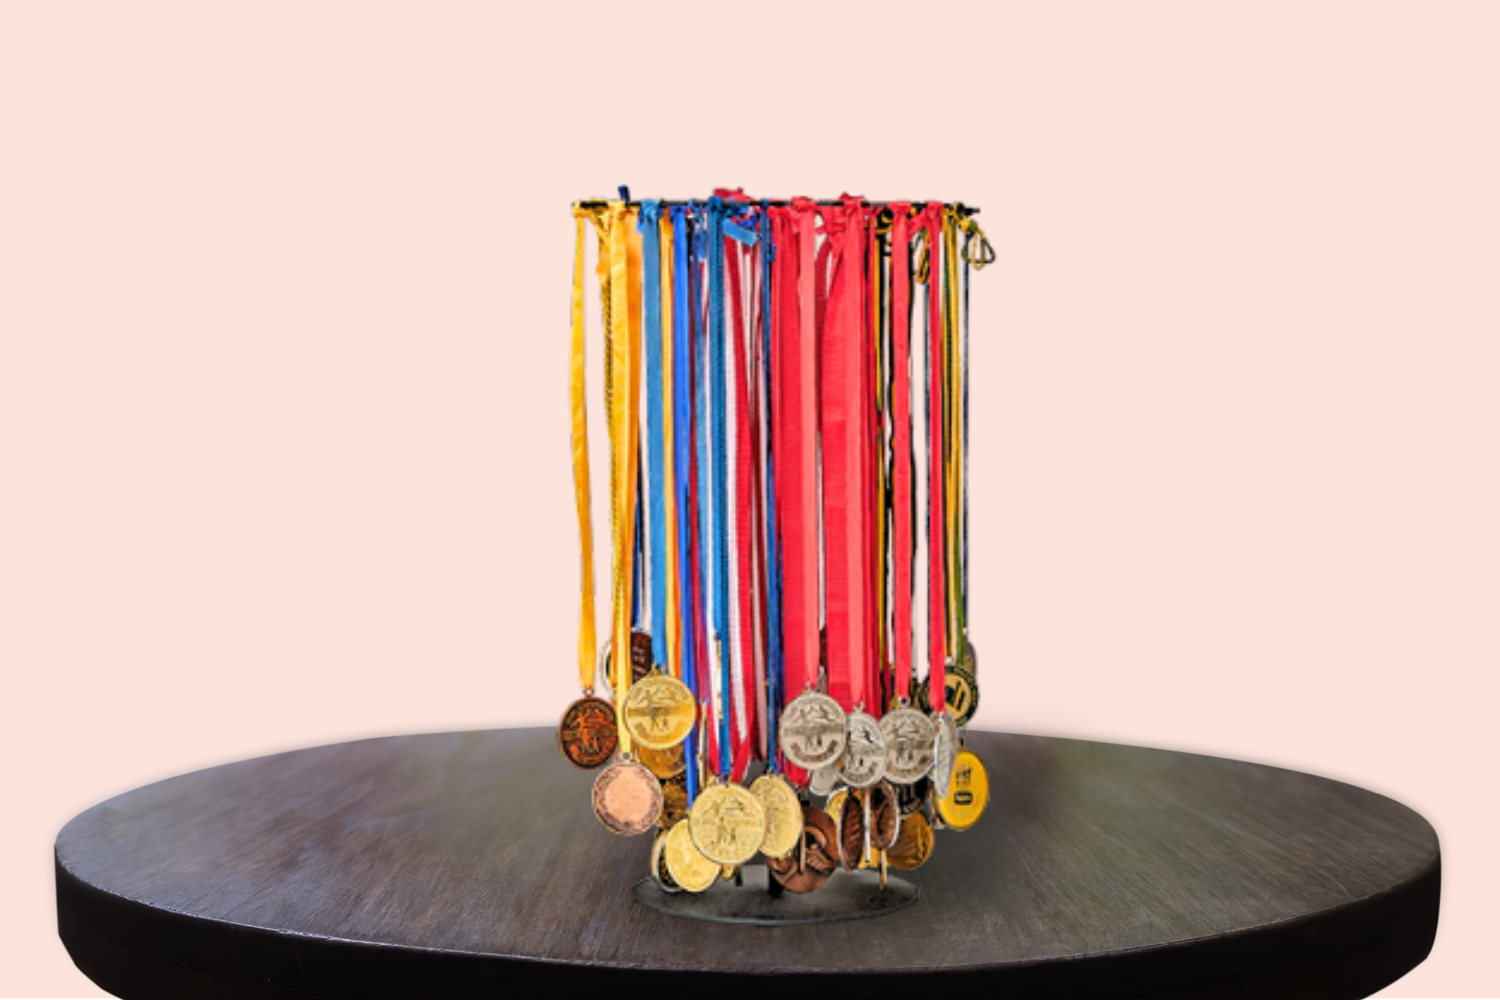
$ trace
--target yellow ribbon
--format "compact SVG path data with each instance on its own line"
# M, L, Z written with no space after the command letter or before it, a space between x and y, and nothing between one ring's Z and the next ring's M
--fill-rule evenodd
M592 219L598 225L598 215L575 205L573 211L576 223L576 242L572 297L571 397L572 423L571 439L581 557L581 598L577 654L581 686L586 694L591 694L594 686L597 647L589 459L585 365L584 273L585 267L585 219Z

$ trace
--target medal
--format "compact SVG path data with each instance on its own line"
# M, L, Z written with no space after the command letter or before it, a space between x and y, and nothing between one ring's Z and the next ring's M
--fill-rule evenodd
M840 771L837 760L809 773L809 790L815 795L826 796L832 793L838 786L840 778Z
M599 774L594 783L593 794L594 811L602 823L613 832L622 835L633 835L645 832L655 823L662 810L663 794L659 781L647 768L635 761L626 759L617 761Z
M936 718L936 734L931 775L933 787L939 797L947 794L955 757L959 747L957 726L949 712L945 711Z
M885 772L887 751L886 742L880 724L871 716L857 709L847 715L847 743L840 767L840 772L845 782L851 786L859 788L869 787L879 781Z
M700 893L712 886L719 876L720 866L704 856L693 843L690 828L690 820L676 823L667 833L664 842L664 861L668 873L676 884L688 892Z
M866 792L869 818L867 825L870 845L875 851L888 851L896 842L901 824L901 817L897 789L890 781L881 781Z
M665 864L665 845L668 835L666 831L661 831L654 837L650 859L650 871L653 878L664 892L673 893L682 892L681 888L672 877Z
M686 775L684 773L661 780L663 799L662 809L657 823L664 829L674 826L688 815L688 801Z
M764 835L758 850L768 858L783 858L796 847L801 832L802 822L801 806L795 789L779 774L769 773L758 777L750 787L750 792L761 805L766 818Z
M865 795L858 789L849 789L842 799L838 810L837 839L840 863L847 870L852 871L861 866L868 853L866 832L865 813L867 802Z
M900 707L885 715L880 723L887 750L885 774L891 781L899 783L912 783L927 775L932 766L936 726L929 717L916 709Z
M767 860L767 868L772 877L787 890L793 892L810 892L823 885L838 867L839 851L835 826L826 813L811 806L804 806L801 843L784 858Z
M972 718L978 706L979 692L976 678L963 661L950 665L945 680L946 704L957 726L965 726Z
M824 694L808 689L791 702L782 715L779 728L780 745L787 758L800 767L814 770L836 762L846 746L846 717L838 702Z
M708 859L721 865L738 865L748 860L756 854L766 835L766 814L758 799L742 786L730 783L712 784L700 792L689 813L689 826L694 844Z
M922 811L928 796L930 785L930 778L924 778L909 784L893 783L897 796L900 814L905 817Z
M614 708L609 702L591 695L587 695L571 704L565 712L558 730L559 745L565 757L576 766L586 769L599 768L612 757L617 745L617 734Z
M663 750L652 749L643 744L636 748L637 758L660 779L664 781L685 773L686 767L685 743L678 743Z
M989 796L989 788L987 772L979 757L971 751L963 748L956 756L948 795L937 798L937 810L945 826L957 830L964 830L974 825L986 807Z
M650 750L664 751L680 744L692 730L696 719L696 709L692 693L681 681L660 672L652 672L631 686L625 697L622 712L624 723L634 740Z
M902 818L896 841L887 852L887 857L891 866L902 869L911 869L921 866L931 855L935 839L931 826L920 812L916 812Z

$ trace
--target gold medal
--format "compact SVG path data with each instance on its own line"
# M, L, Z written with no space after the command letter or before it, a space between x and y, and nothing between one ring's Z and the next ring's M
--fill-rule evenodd
M961 727L966 725L973 717L979 704L979 691L976 677L963 662L948 665L945 671L945 703L947 711L953 715L955 724Z
M622 717L632 739L644 747L656 750L666 750L683 741L692 730L696 719L696 708L693 697L686 685L669 675L653 672L631 686L622 706Z
M658 823L663 828L670 828L687 816L687 801L686 778L685 773L661 780L663 796L663 804Z
M912 869L920 866L931 856L935 839L931 826L919 811L903 817L896 841L887 852L887 857L891 866L903 869Z
M703 892L711 886L719 876L720 866L704 856L693 843L689 820L675 824L667 833L664 842L664 856L666 869L676 884L687 891L695 893Z
M857 709L847 715L847 744L840 765L840 774L848 785L858 788L868 787L878 782L885 773L887 751L885 739L879 723L871 716Z
M974 825L986 807L989 796L987 771L978 756L969 750L963 749L956 755L949 788L948 795L937 798L937 810L944 824L954 830L964 830Z
M606 701L589 694L569 705L558 728L559 745L565 757L576 766L586 769L593 769L603 765L613 756L617 746L617 731L614 707Z
M928 716L913 708L901 707L886 714L879 722L887 749L885 776L896 783L912 783L927 775L932 766L936 726Z
M778 732L778 742L785 756L799 766L812 771L837 762L846 744L846 716L837 701L827 695L810 690L802 693L789 704L781 716Z
M606 768L596 778L593 789L594 811L602 823L613 832L622 835L633 835L645 832L655 823L662 809L663 793L658 779L646 768L637 762L626 759L617 761Z
M637 748L636 757L663 781L685 773L686 766L685 743L678 743L664 750L653 749L642 744Z
M673 893L682 892L681 888L672 877L665 864L665 845L668 834L664 830L654 837L650 859L650 868L651 874L658 885L664 892Z
M750 792L760 802L766 817L765 832L759 850L768 858L783 858L796 847L802 828L801 806L795 790L780 774L768 773L757 778L750 787Z
M738 865L750 859L758 851L766 833L766 813L757 798L741 785L732 784L713 784L701 790L689 813L689 826L694 843L706 857L720 865Z

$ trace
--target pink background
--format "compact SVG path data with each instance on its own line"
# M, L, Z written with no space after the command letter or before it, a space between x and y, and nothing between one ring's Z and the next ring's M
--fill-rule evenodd
M50 844L63 822L101 799L158 778L252 755L376 734L551 723L572 694L576 562L567 436L567 321L572 199L614 192L677 197L740 184L752 193L960 199L977 205L1000 259L976 280L973 302L973 596L987 727L1188 749L1318 772L1393 795L1431 819L1445 848L1444 917L1432 958L1383 996L1496 996L1492 914L1499 889L1493 739L1497 663L1500 185L1500 6L1491 3L777 4L722 15L700 6L425 4L10 3L0 9L0 634L6 804L0 830L0 994L100 996L55 939Z

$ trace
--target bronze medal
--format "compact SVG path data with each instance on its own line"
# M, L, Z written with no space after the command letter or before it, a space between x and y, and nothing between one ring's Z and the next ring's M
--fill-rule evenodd
M767 859L767 867L772 877L787 890L793 892L810 892L823 885L837 868L839 851L834 825L826 813L811 806L804 806L801 843L783 859Z
M927 775L931 768L936 734L935 724L926 714L908 707L900 707L886 714L879 723L888 749L884 776L897 783L912 783Z
M862 788L869 787L879 781L885 772L887 749L880 725L873 717L857 709L847 715L847 743L840 765L840 773L845 782L853 787Z
M663 796L663 805L658 821L659 825L664 828L671 828L687 816L687 798L686 777L684 773L661 780Z
M795 790L780 774L768 773L756 778L749 790L761 804L766 816L765 834L759 850L768 858L784 857L796 847L802 827L801 806Z
M802 768L812 771L837 762L846 745L846 717L837 701L826 695L809 690L796 697L782 713L778 730L778 742L787 758Z
M642 744L635 750L637 758L663 781L684 774L686 769L685 743L678 743L664 750L657 750Z
M892 847L898 838L901 821L898 797L895 786L888 781L882 781L865 792L869 802L869 818L868 829L870 845L874 850L885 851Z
M887 852L887 857L891 866L903 869L912 869L920 866L931 856L935 839L931 826L919 811L906 816L902 819L896 841Z
M662 810L663 794L659 781L646 767L629 759L617 761L599 773L593 788L593 804L595 813L603 824L615 834L633 835L645 832L655 823Z
M689 813L690 827L695 846L709 859L721 865L739 865L754 856L765 838L766 828L766 814L759 801L749 790L737 784L713 784L700 791Z
M703 856L693 843L689 822L678 822L667 832L664 843L664 858L667 871L675 883L687 891L697 893L705 891L717 880L721 867Z
M645 678L651 671L653 664L653 649L651 637L648 632L636 630L631 633L631 652L632 682L636 683Z
M603 699L588 695L571 704L565 712L558 729L559 745L565 757L576 766L586 769L594 769L606 763L615 753L618 736L614 707Z
M864 860L866 852L866 827L864 819L865 799L861 790L850 789L840 805L837 830L840 861L845 870L856 870Z
M684 741L696 722L696 705L691 692L680 680L659 672L652 672L631 686L621 709L623 720L632 738L643 747L655 750L667 750Z

